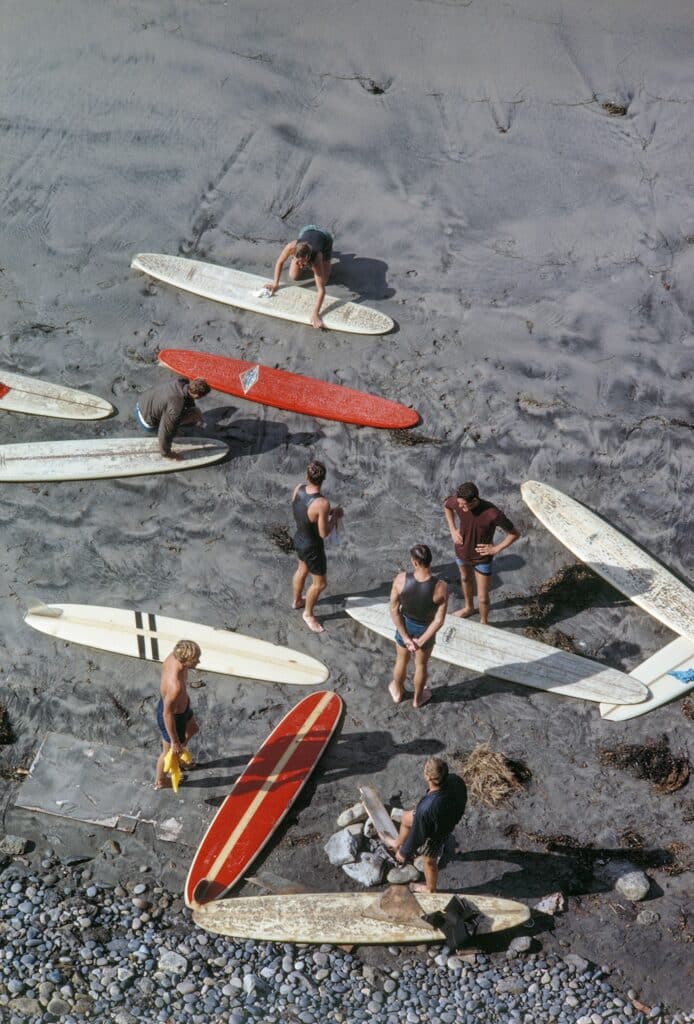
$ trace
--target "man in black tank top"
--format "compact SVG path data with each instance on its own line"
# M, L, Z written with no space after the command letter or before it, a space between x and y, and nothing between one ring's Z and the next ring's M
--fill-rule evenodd
M448 602L448 588L446 582L431 574L432 552L426 544L417 544L410 551L412 571L399 573L393 581L390 598L390 612L395 627L396 659L389 691L394 702L399 704L404 696L404 686L410 657L414 654L415 661L413 706L419 709L431 699L431 692L426 686L429 658L435 642L435 635L444 623Z
M307 466L307 479L295 488L292 497L292 507L297 529L293 541L300 562L293 578L293 609L303 609L303 618L310 630L319 633L325 629L314 616L314 606L319 596L327 586L327 562L325 554L324 540L337 526L344 513L339 505L331 509L329 502L321 493L321 487L326 475L326 468L322 462L314 460ZM303 591L308 574L312 575L312 582L304 598Z
M287 244L276 261L273 281L266 286L273 295L279 287L281 273L286 260L290 258L289 276L292 281L298 281L307 269L313 273L317 291L316 300L311 319L312 327L321 329L324 325L320 317L320 311L325 295L325 288L331 273L333 238L329 232L312 224L304 227L296 240Z

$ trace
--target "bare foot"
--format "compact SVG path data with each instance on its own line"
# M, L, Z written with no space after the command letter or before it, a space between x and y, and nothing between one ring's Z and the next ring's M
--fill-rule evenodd
M403 699L403 694L402 690L398 691L395 681L391 681L388 687L388 689L394 703L399 704Z
M297 610L303 608L305 605L305 600L304 598L300 598L298 602L293 602L292 605L292 609Z
M415 893L429 893L430 891L427 885L423 883L412 883L410 886L410 890Z
M471 616L475 614L475 609L473 608L464 607L464 608L452 613L454 617L466 618Z
M421 708L426 704L432 699L432 693L429 688L425 687L420 698L419 702L413 701L413 707L417 708Z
M171 779L165 778L162 780L156 780L154 786L155 790L160 790L169 788L173 788L172 787Z
M321 633L325 631L323 626L320 623L315 616L304 613L302 617L309 629L315 633Z

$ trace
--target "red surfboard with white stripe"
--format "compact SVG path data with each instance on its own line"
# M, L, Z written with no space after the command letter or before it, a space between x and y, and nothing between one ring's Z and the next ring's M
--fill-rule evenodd
M226 894L238 881L265 846L295 801L319 760L337 725L342 711L342 700L333 692L323 691L306 696L283 719L266 740L238 779L207 830L190 867L184 891L187 907L197 908Z
M260 404L324 419L358 425L389 429L404 429L416 425L420 418L416 410L382 397L313 378L241 360L189 350L166 349L159 352L159 360L170 369L189 378L202 377L215 390Z

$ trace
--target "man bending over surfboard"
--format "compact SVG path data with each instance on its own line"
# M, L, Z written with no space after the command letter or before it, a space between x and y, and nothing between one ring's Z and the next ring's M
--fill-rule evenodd
M413 707L420 708L431 699L431 692L426 686L429 657L434 646L436 633L444 623L448 602L448 585L431 572L432 552L426 544L416 544L410 550L412 572L399 572L393 581L390 598L390 614L395 627L396 659L389 691L394 703L400 703L404 695L404 684L411 654L415 659Z
M141 395L135 406L135 416L140 427L144 432L152 434L157 433L161 453L164 457L179 460L183 457L172 451L172 442L179 427L185 425L204 426L204 421L201 412L196 406L196 400L208 394L212 390L204 379L199 378L189 381L183 376L160 383Z
M489 597L493 557L516 541L521 536L519 532L501 510L491 503L480 498L477 486L471 482L465 482L458 487L455 495L450 496L444 503L444 514L455 548L455 555L460 574L461 586L465 604L462 609L453 613L457 617L465 618L474 614L474 593L476 584L480 620L480 624L487 624L490 604ZM497 545L492 542L497 527L505 531L506 535ZM456 514L458 518L457 528L455 521Z
M327 472L324 463L314 459L307 467L307 479L295 488L292 497L292 507L297 529L293 541L300 562L293 578L293 609L303 609L303 618L310 630L319 633L325 629L313 614L316 601L327 585L327 563L324 541L341 520L344 512L340 506L331 508L330 503L321 493L321 487ZM312 575L312 582L304 598L303 591L308 574Z
M309 268L313 274L317 290L316 302L311 318L312 327L321 329L324 325L320 317L320 311L325 295L325 287L330 277L333 242L333 237L329 232L314 225L308 225L301 230L298 239L287 244L278 258L275 266L273 282L266 287L274 295L278 288L283 267L287 259L291 259L289 270L289 278L294 281L299 280L304 272Z
M467 801L467 788L462 778L450 772L447 764L442 758L432 757L425 762L423 773L427 788L427 792L414 809L403 812L398 838L394 839L382 839L386 846L392 850L398 863L403 864L419 855L423 857L425 884L412 885L414 891L435 892L438 878L438 862L446 841L465 812Z
M157 708L156 717L162 740L162 751L157 761L155 783L155 790L169 787L170 782L164 773L164 760L170 748L174 754L179 755L192 737L200 730L191 708L187 688L187 677L188 669L193 668L198 664L201 654L199 645L193 641L181 640L175 646L171 654L167 656L162 665L160 687L160 698Z

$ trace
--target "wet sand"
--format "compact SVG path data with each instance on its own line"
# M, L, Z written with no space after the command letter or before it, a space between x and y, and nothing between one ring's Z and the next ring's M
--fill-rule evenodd
M440 503L463 480L474 479L523 532L522 540L498 559L491 623L523 630L528 596L571 558L521 504L518 487L528 477L554 484L598 511L691 581L693 222L691 202L691 12L684 0L577 5L377 0L367 11L345 3L138 3L99 7L70 0L56 7L9 0L3 21L3 126L0 252L1 367L92 391L117 405L115 418L90 425L1 413L2 442L134 435L132 408L138 392L163 378L155 356L160 347L197 347L331 380L413 404L423 416L416 446L382 432L316 421L215 395L203 402L208 433L232 445L228 463L192 473L118 481L3 486L0 499L4 529L0 615L4 652L0 702L7 705L17 742L0 748L0 765L26 765L48 729L128 748L156 748L157 667L55 642L26 628L21 615L38 599L142 608L234 629L306 651L324 660L347 707L340 734L263 864L329 889L349 887L321 851L337 817L365 778L407 804L419 796L421 761L431 751L452 755L483 740L528 763L534 775L529 794L505 811L469 810L460 833L466 853L442 872L442 884L531 900L563 885L573 894L568 913L539 936L546 949L563 947L614 967L646 998L688 1010L687 875L666 873L667 847L691 835L691 794L657 795L647 783L599 765L598 747L668 734L673 752L691 752L690 726L676 702L632 723L602 723L596 708L432 663L435 702L419 713L389 700L391 648L343 614L343 597L358 592L386 593L412 542L430 542L438 568L453 581L455 565ZM330 289L391 314L399 328L382 339L325 333L233 310L151 283L128 268L138 250L178 253L269 275L281 246L310 221L333 231L338 262ZM314 637L289 608L293 561L267 537L273 525L290 525L289 495L313 455L330 467L325 493L346 508L344 540L330 555L330 591L318 607L328 633ZM223 760L231 737L246 737L248 757L300 694L288 688L207 675L192 697L203 728L196 749L201 760ZM629 671L673 636L629 603L607 598L552 622L597 660ZM654 926L635 924L638 909L600 889L566 854L547 851L527 834L568 834L599 851L624 850L625 831L637 831L652 862ZM125 841L122 873L150 859L172 886L183 881L190 851ZM36 842L103 843L54 822L36 819ZM212 800L227 791L239 769L232 765L214 788L187 798ZM2 805L11 805L18 783L0 779Z

